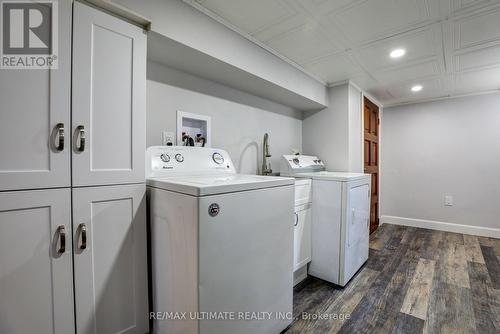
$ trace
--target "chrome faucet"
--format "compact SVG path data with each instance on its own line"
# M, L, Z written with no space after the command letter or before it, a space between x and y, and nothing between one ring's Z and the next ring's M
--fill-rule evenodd
M269 148L269 137L268 133L265 133L263 141L263 156L262 169L261 174L264 175L268 175L272 174L271 163L267 161L271 156Z

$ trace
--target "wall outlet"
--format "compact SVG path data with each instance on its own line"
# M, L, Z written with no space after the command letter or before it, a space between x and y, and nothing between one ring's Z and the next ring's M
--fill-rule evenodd
M173 132L163 131L162 134L162 145L165 146L171 146L175 145L175 133Z
M453 196L447 195L445 197L445 206L453 206Z

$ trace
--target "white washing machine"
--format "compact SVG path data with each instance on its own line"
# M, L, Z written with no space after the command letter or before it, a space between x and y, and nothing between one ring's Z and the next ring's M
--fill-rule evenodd
M308 272L311 275L342 286L346 285L352 277L368 259L369 243L369 215L371 188L371 178L369 174L358 173L326 172L323 162L315 156L295 155L284 155L281 162L281 175L312 179L312 229L311 234L312 254Z
M286 328L292 321L293 287L292 261L293 251L294 179L287 178L237 174L229 155L225 151L212 148L157 146L147 148L147 181L150 216L153 308L156 319L153 325L153 333L246 334L262 333L275 334Z

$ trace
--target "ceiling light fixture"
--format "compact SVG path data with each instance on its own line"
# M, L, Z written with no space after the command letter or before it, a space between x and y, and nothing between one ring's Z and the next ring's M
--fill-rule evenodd
M393 58L399 58L405 55L406 51L407 50L403 49L399 48L400 49L395 49L390 52L390 57Z
M422 90L423 88L423 86L421 85L413 85L415 86L411 87L411 91L414 92L418 92Z

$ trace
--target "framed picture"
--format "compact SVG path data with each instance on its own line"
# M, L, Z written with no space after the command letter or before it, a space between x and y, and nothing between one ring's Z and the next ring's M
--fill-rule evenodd
M211 147L211 117L209 116L191 113L178 110L177 113L177 145L184 146Z

